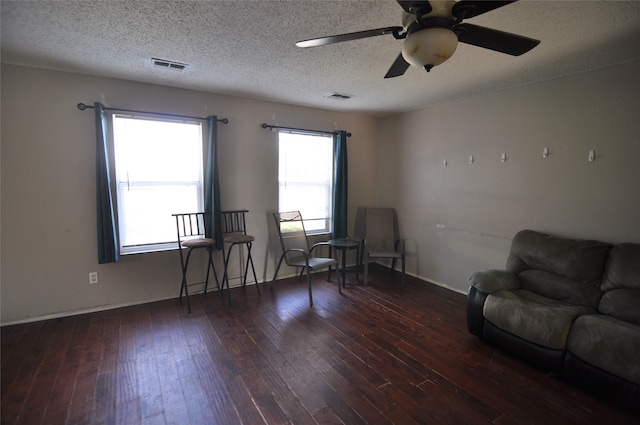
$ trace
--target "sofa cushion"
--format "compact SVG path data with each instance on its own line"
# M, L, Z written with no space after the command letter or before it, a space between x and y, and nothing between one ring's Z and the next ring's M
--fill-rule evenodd
M599 281L603 273L606 259L612 245L598 241L565 239L530 230L523 230L515 234L507 262L506 269L514 273L518 274L528 269L542 270L583 282Z
M486 319L498 328L528 341L547 348L559 350L566 348L566 340L572 323L577 316L584 314L595 314L596 310L586 307L573 305L548 298L526 290L519 289L498 291L488 296L483 309L483 314Z
M622 288L640 290L640 244L627 243L623 243L611 249L605 272L602 280L601 289L605 291Z
M640 325L640 290L624 289L617 289L615 290L607 291L603 296L600 302L598 309L600 313L614 317L618 319L630 322L635 324Z
M481 292L488 294L505 289L519 289L519 280L516 275L508 271L491 269L492 270L486 270L473 273L468 279L471 285Z
M640 326L611 317L603 315L586 315L576 319L568 338L567 347L572 354L586 362L619 377L640 385L640 330Z
M600 313L640 325L640 244L624 243L611 248L605 271L600 288L605 292L600 302L598 309Z
M602 293L597 283L591 282L582 282L553 273L540 270L526 270L518 275L521 288L544 296L550 298L572 304L585 306L597 309Z

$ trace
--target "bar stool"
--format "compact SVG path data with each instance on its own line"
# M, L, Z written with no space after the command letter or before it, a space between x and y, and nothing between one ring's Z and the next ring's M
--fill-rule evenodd
M249 263L251 266L259 298L261 294L260 288L251 254L252 243L255 239L253 236L246 233L246 226L245 215L249 210L235 210L231 211L221 211L221 218L223 233L223 239L224 243L230 245L225 256L223 251L225 270L223 280L223 290L226 281L229 303L231 303L231 299L229 283L228 269L228 265L232 248L236 245L240 246L245 245L247 248L247 257L243 275L241 270L240 278L243 280L242 287L246 285ZM242 255L240 250L239 255Z
M210 219L210 215L203 212L191 213L172 214L176 219L177 233L182 275L182 279L179 299L182 303L182 296L184 291L187 301L188 309L188 313L191 313L188 287L195 285L200 285L204 284L204 292L206 295L208 284L210 270L213 269L216 285L219 292L220 290L219 283L214 263L212 257L213 252L216 248L216 244L215 240L207 237L207 218ZM203 248L207 250L208 255L206 279L204 281L187 283L187 274L189 261L194 250ZM186 257L182 252L187 249Z

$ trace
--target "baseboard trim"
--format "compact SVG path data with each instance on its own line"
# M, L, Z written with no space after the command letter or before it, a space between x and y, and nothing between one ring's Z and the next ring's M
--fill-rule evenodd
M170 296L168 297L162 297L132 302L97 306L75 310L53 313L40 316L36 316L18 320L0 323L0 327L14 325L36 322L69 317L78 315L111 310L126 307L161 301L177 298L176 296Z
M419 276L414 274L406 273L416 278L443 288L463 295L468 295L468 291L462 290L455 288L452 287L444 283L428 278L421 276Z
M116 309L126 307L173 299L177 298L177 295L154 298L132 302L97 306L74 310L47 314L40 316L36 316L18 320L4 322L0 323L0 327L29 323L54 319L56 319L85 314ZM405 273L415 278L455 292L467 295L467 293L443 283L412 273ZM285 275L280 275L277 280L285 279L298 276L297 272ZM231 288L241 287L241 282L236 285L230 285ZM378 265L389 268L391 268L384 264L377 263ZM264 284L271 283L271 280L259 283ZM256 284L253 282L247 282L247 285L251 285ZM213 291L218 292L215 288Z

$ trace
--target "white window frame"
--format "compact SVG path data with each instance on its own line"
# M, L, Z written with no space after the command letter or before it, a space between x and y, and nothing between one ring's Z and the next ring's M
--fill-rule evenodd
M279 130L278 194L280 211L300 211L305 223L305 228L308 234L330 234L332 230L333 210L334 164L334 151L333 135L329 134L308 133L288 130Z
M170 214L203 211L204 157L204 136L203 123L197 120L173 119L151 114L135 114L114 112L109 114L112 145L112 179L116 202L116 218L119 237L120 253L124 255L177 249L177 235L175 218ZM122 157L122 143L126 143L119 125L124 122L139 123L145 124L156 123L165 130L156 135L148 134L137 136L130 146L137 146L128 154L145 161L124 163L126 156ZM133 228L127 218L127 214L144 215L144 220L137 219L139 226ZM171 135L171 129L184 125L189 137L182 133L179 138ZM184 179L185 172L180 172L180 166L186 161L189 165L188 179ZM146 169L138 169L149 164L154 165ZM131 197L136 191L141 191L140 195ZM163 204L162 199L166 199L170 201ZM156 205L145 212L150 205ZM190 142L184 141L190 137Z

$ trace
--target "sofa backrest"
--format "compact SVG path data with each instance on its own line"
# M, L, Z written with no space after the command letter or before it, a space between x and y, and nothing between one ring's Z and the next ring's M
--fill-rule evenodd
M574 304L596 308L601 296L600 283L605 267L607 257L612 245L602 242L590 240L578 240L561 238L530 230L522 230L515 235L507 262L506 269L518 275L520 280L521 288L555 299Z
M601 285L601 290L605 292L598 306L599 312L613 317L640 325L640 244L624 243L611 248L606 268Z

